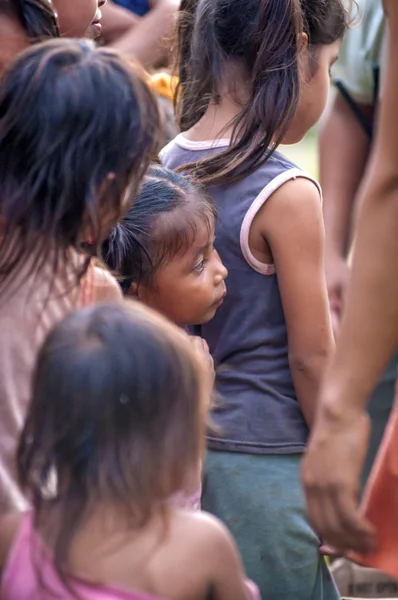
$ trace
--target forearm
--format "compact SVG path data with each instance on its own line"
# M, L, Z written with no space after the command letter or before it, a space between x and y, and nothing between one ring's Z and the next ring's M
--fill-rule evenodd
M333 344L331 341L329 350L319 355L311 356L304 358L297 356L289 356L290 369L296 393L300 407L309 428L311 429L315 420L317 409L317 401L319 394L321 383L326 371L328 363L333 351Z
M367 190L358 225L358 231L352 269L351 283L347 295L346 308L338 341L337 352L325 383L326 387L341 396L342 400L349 398L352 408L356 411L364 408L368 398L398 346L398 235L397 231L398 215L398 180L395 189L382 191L383 185L376 182Z
M171 40L175 25L177 6L173 0L157 4L147 15L139 20L138 24L112 43L111 46L123 53L130 55L146 67L153 65L167 50L168 45L171 45Z
M132 12L115 4L110 0L101 8L102 16L102 37L107 45L114 43L122 36L132 29L132 28L137 26L141 19L141 18L136 15Z
M353 210L354 200L366 166L370 144L370 140L362 129L355 116L341 95L336 91L336 95L320 135L319 143L320 157L320 180L323 192L323 203L326 237L326 253L341 257L346 257L350 243L350 234ZM368 118L372 118L372 108L368 106L361 106L361 110L365 113Z
M348 291L346 309L338 342L337 352L325 381L324 400L326 409L332 411L362 410L366 405L366 400L393 354L398 344L398 121L396 117L396 102L398 95L398 71L395 64L398 48L398 8L395 3L391 3L391 24L394 33L389 36L388 58L383 99L380 109L380 117L368 176L360 198L361 208L359 216L351 282ZM332 406L328 406L329 396Z

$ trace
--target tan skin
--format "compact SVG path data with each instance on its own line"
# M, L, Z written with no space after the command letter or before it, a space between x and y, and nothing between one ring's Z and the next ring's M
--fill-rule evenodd
M396 2L385 0L384 4L390 28L385 76L385 85L367 179L359 199L361 206L358 222L356 242L350 283L348 289L344 315L337 345L337 351L325 378L320 396L320 408L317 422L303 467L303 478L310 517L314 526L324 539L341 550L365 552L375 547L377 538L372 526L362 518L358 505L359 478L366 452L369 434L369 421L366 411L367 398L395 352L398 342L398 239L396 227L398 220L398 122L396 118L396 106L398 94L398 72L396 68L396 58L398 50L398 6Z
M220 522L207 513L170 509L168 535L164 538L164 524L159 514L155 516L142 532L126 533L128 528L118 512L111 511L108 506L99 508L80 529L71 548L69 564L70 571L85 582L110 586L126 590L137 591L172 600L205 600L211 586L214 586L214 600L247 600L248 596L242 564L232 536ZM4 565L13 539L21 522L21 515L13 515L0 521L0 573Z
M319 142L320 158L320 181L322 186L324 201L324 213L326 236L326 256L325 267L329 299L332 311L335 334L337 333L342 312L349 273L347 261L352 236L351 231L356 203L355 198L365 170L370 149L370 138L364 131L355 115L341 94L337 93L322 129ZM369 121L373 121L373 107L369 105L359 104L359 108Z
M175 257L156 272L153 286L146 286L140 285L138 289L133 287L132 291L141 301L162 313L176 324L185 325L197 325L202 324L212 319L217 309L221 305L226 294L225 280L227 276L227 271L214 248L214 228L210 233L204 224L198 226L197 234L190 248Z
M89 504L92 508L73 538L68 559L68 571L86 583L110 586L126 590L137 591L159 598L167 598L171 600L207 600L211 588L214 600L248 600L249 596L243 567L235 544L227 529L215 518L202 512L189 511L169 506L165 523L164 512L156 511L142 530L132 530L119 506L99 501L94 497ZM12 542L21 523L22 514L13 514L0 520L0 574L4 567ZM185 334L174 328L166 321L162 322L162 327L174 335L180 337L179 346L186 353L192 352ZM203 402L206 402L206 381L202 380ZM206 376L205 366L199 364L202 378Z
M61 35L67 37L83 37L87 34L91 37L95 37L99 34L99 29L97 25L101 19L101 9L105 4L107 0L53 0L52 4L58 16L59 27ZM18 20L7 14L1 14L0 23L0 73L14 60L15 56L28 47L30 42L26 34Z
M318 191L311 181L299 177L282 185L264 205L255 218L249 234L249 245L254 257L264 263L275 263L288 333L290 367L300 406L309 426L314 422L317 397L321 380L334 347L329 311L323 261L324 239L322 209ZM284 143L297 143L320 117L326 102L329 86L329 71L338 54L339 42L328 46L319 46L317 57L318 67L315 72L311 71L307 51L304 47L302 58L305 77L298 109ZM211 105L202 120L186 134L189 139L196 141L216 139L223 130L222 138L228 137L229 130L224 131L230 121L239 112L239 107L226 90L220 103Z
M109 0L103 11L103 18L102 22L103 28L102 34L105 41L108 45L121 52L134 58L147 68L153 67L162 59L167 60L170 53L176 21L176 17L180 2L176 0L152 0L151 9L145 16L138 16L123 7L116 5L113 1Z

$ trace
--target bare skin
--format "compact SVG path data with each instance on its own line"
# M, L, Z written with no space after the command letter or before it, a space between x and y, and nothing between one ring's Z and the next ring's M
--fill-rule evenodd
M366 167L370 146L370 139L362 128L353 112L341 95L337 93L321 132L319 145L320 155L320 180L323 192L323 205L326 235L325 268L329 300L332 310L335 333L337 333L339 323L344 304L344 300L349 274L347 261L352 235L352 223L356 206L355 198ZM360 110L372 122L373 106L359 105Z
M176 16L179 6L179 0L155 0L148 14L142 17L136 16L128 10L115 4L110 0L102 9L103 16L102 21L104 41L110 46L135 59L148 69L153 66L160 60L166 58L170 51L172 38L176 21Z
M234 541L224 525L206 513L173 509L169 512L167 534L165 535L164 522L157 513L142 530L131 532L119 511L107 506L100 506L84 523L75 537L69 555L68 570L83 581L97 585L105 585L143 593L172 600L204 600L212 590L214 600L247 600L249 596L242 565ZM13 539L21 522L21 514L14 514L0 520L0 571L5 562Z
M366 452L369 434L369 421L366 411L367 399L398 346L398 241L396 226L398 219L398 122L396 118L396 105L398 94L398 74L395 63L398 50L398 4L389 0L385 0L385 8L390 26L383 101L380 108L379 120L367 178L359 199L361 206L358 222L356 243L351 278L347 294L345 310L335 356L328 370L320 396L320 409L307 456L303 464L303 478L311 521L317 531L325 541L342 550L365 552L375 547L377 540L373 527L362 518L358 505L359 478Z
M319 387L334 346L324 272L324 237L321 202L317 187L309 179L297 178L281 185L263 206L254 219L249 234L249 247L255 258L264 264L275 264L287 327L289 348L289 364L299 403L307 424L311 427L314 421ZM302 93L297 113L286 136L285 143L296 143L320 117L326 102L329 86L329 71L337 56L339 47L337 43L321 47L318 56L319 67L315 74L308 76L308 82ZM245 86L241 71L235 67L233 80L235 88L234 95L223 91L219 104L211 103L202 119L186 133L187 138L197 141L229 137L231 133L230 122L241 109L236 101L236 90L244 90ZM241 102L246 101L243 94Z

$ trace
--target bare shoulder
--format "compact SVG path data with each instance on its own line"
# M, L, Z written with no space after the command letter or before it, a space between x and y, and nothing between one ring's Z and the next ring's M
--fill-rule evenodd
M321 196L320 189L316 182L303 174L303 176L298 176L287 181L277 188L266 204L271 211L282 211L288 208L296 212L299 212L307 209L316 208L321 208Z
M6 562L13 542L21 523L23 517L23 513L13 513L11 514L0 518L0 571L2 570Z
M179 517L179 525L189 532L188 538L192 549L200 554L204 562L213 563L215 557L219 561L221 557L236 552L235 543L232 536L226 526L217 518L203 511L183 511Z
M323 226L322 205L320 189L314 181L303 175L287 181L276 190L264 205L259 214L261 221L261 227L265 236L272 235L273 231L283 229L306 229L310 228L315 224Z
M120 301L123 297L120 286L112 274L104 268L94 264L93 270L94 270L94 303Z

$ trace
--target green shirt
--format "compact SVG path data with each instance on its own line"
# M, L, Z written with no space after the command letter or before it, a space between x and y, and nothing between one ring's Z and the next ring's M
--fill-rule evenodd
M351 28L347 32L340 51L340 59L335 73L343 82L348 91L356 102L373 105L375 88L374 67L381 65L384 46L384 26L385 20L381 0L358 0L359 15L354 15L355 19Z

